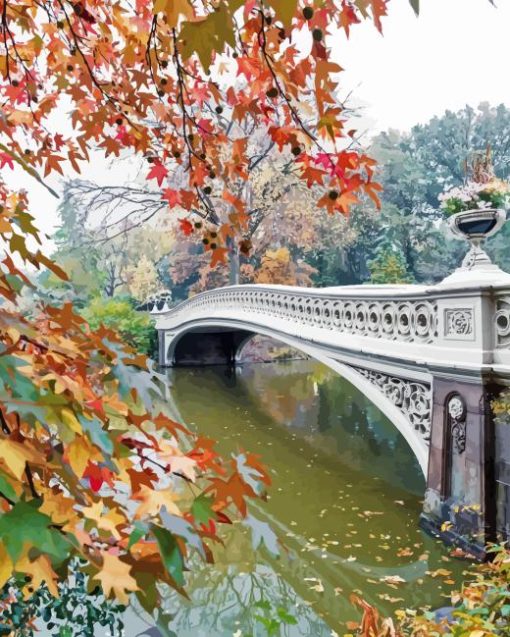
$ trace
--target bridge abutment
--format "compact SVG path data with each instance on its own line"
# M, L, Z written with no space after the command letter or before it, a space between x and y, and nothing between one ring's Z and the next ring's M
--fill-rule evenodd
M496 488L496 449L495 426L490 402L501 390L493 381L480 378L464 380L436 377L433 383L433 407L427 485L421 524L424 529L440 537L447 543L456 545L483 559L485 545L496 538L498 517L495 494Z

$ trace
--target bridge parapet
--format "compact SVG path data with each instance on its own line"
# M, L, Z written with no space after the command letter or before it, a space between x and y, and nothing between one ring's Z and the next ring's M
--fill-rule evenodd
M486 365L499 365L501 374L510 373L510 285L453 287L408 285L400 286L355 286L315 289L271 285L240 285L204 292L171 309L154 307L153 311L158 329L171 329L197 317L211 317L245 321L247 327L270 323L273 329L302 339L353 352L363 352L392 360L396 358L408 365L422 367L425 360L430 368L452 368L475 371Z

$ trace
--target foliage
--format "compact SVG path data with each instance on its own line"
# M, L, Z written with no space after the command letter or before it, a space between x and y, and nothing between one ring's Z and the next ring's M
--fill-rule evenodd
M490 549L493 555L492 561L477 565L464 583L461 591L454 591L451 595L452 609L447 613L428 611L422 613L410 610L396 611L396 620L388 618L381 621L376 609L357 596L351 596L351 601L362 610L363 616L361 622L352 625L362 637L508 637L510 624L510 592L508 586L510 574L510 550L498 544Z
M218 239L205 245L213 266L226 260L231 242L239 242L246 225L246 202L242 189L248 165L257 159L249 154L247 131L259 126L278 149L291 151L296 172L311 185L322 187L318 204L331 212L346 213L361 191L377 202L378 185L373 181L373 161L353 145L344 144L355 134L344 126L343 108L335 97L340 66L330 60L327 34L341 28L348 35L356 24L370 18L380 31L388 0L355 0L351 4L338 0L309 1L305 6L295 0L264 3L255 0L212 3L158 0L124 5L113 2L49 0L34 4L15 0L1 3L3 38L0 60L4 103L0 145L2 167L18 165L41 182L51 173L61 173L67 160L79 172L81 162L90 160L90 152L98 147L103 155L118 157L128 149L146 158L145 180L159 188L161 199L169 209L186 213L180 223L183 234L199 233L205 240L212 224ZM64 103L73 130L69 133L58 114ZM208 222L198 229L188 218L192 215ZM300 49L295 44L297 33L307 43Z
M407 266L401 252L393 250L389 247L385 247L380 250L372 261L368 263L371 276L370 282L376 284L395 284L412 283L413 281L407 270Z
M46 629L59 637L94 637L96 624L108 628L111 637L120 637L123 633L123 623L121 617L126 607L106 599L98 586L90 588L87 577L79 571L77 562L70 564L71 576L57 584L58 597L43 584L28 592L27 596L23 596L21 589L23 583L11 578L4 586L0 594L0 634L10 634L14 637L35 637L43 624Z
M442 210L449 216L464 211L476 209L506 209L510 203L510 189L507 183L497 179L493 179L487 183L468 182L461 187L453 187L440 196Z
M510 424L510 391L506 390L501 393L496 400L492 401L491 405L493 413L494 414L496 423L501 424Z
M82 311L82 314L87 321L92 330L96 330L103 326L116 331L125 341L129 345L138 351L149 355L153 353L155 329L152 321L148 315L137 311L133 303L127 298L118 297L109 299L104 299L100 297L94 297Z
M115 187L111 190L82 180L73 179L65 183L62 202L59 207L61 225L55 236L57 250L52 257L65 269L73 284L72 289L57 277L51 277L43 284L54 293L61 289L61 297L82 304L97 295L109 297L119 294L130 294L140 301L144 301L150 293L158 291L162 286L158 269L162 260L175 242L175 235L169 223L167 211L163 211L158 193L153 193L154 201L149 201L147 194L137 198L144 191L133 187ZM125 216L118 214L119 201L123 196L130 200L130 207ZM142 207L149 219L142 217L143 226L138 217L141 212L137 206ZM146 285L148 293L143 292Z
M273 250L268 250L262 258L260 268L254 273L255 283L267 283L287 285L294 285L307 286L311 285L310 274L314 273L312 268L306 264L295 264L291 259L290 251L287 248L283 247Z
M254 617L257 622L263 626L268 636L278 635L281 634L281 629L291 625L296 625L297 621L295 617L287 612L285 609L280 607L274 608L271 603L265 600L260 600L253 605L256 610Z
M157 270L153 262L144 254L140 259L136 265L127 268L127 283L129 291L135 299L140 302L144 301L150 296L160 291L161 285L159 279Z
M341 285L363 283L371 278L366 264L373 260L382 246L389 244L402 255L410 276L418 282L433 283L441 280L457 266L466 250L464 243L452 237L443 221L444 216L440 208L439 195L449 188L463 186L466 174L466 160L489 147L495 175L498 179L507 180L510 175L510 109L503 105L494 107L485 103L476 108L468 106L456 112L448 111L424 124L416 125L408 132L387 131L375 136L369 151L378 162L377 179L382 186L380 214L373 214L361 205L354 206L349 221L349 234L336 246L314 245L303 257L318 271L313 282L319 285ZM508 223L500 232L487 241L486 247L494 262L504 269L510 270L510 252L508 248L510 229Z
M113 596L125 604L134 592L144 608L151 610L158 606L159 582L183 592L188 559L193 555L211 559L207 542L216 540L218 524L230 522L232 515L246 516L247 499L262 496L270 480L255 456L245 453L225 461L216 455L212 441L193 435L162 412L163 388L144 357L136 353L117 334L103 326L95 330L67 302L60 306L38 304L34 319L17 311L18 294L32 284L7 253L0 269L0 292L6 301L1 305L0 405L0 587L14 577L23 579L23 596L45 583L52 595L57 593L57 581L64 580L78 556L84 560L78 569L108 597ZM40 238L27 211L26 195L13 193L0 184L0 236L5 245L10 246L18 262L37 268L47 267L65 279L65 274L36 248ZM26 241L22 233L29 233L31 241Z

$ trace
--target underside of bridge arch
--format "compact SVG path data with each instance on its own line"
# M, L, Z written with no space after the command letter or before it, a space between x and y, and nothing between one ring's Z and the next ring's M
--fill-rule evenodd
M248 340L253 337L255 333L242 330L235 330L219 327L193 329L184 333L169 344L166 353L166 358L170 365L175 366L231 365L236 363L237 353Z
M369 370L356 367L328 355L312 344L304 343L297 338L273 333L263 328L252 330L210 324L199 326L189 326L179 331L168 335L168 342L163 338L166 366L236 365L237 355L247 341L257 334L269 336L274 340L289 346L322 363L345 378L370 400L394 425L404 437L417 459L422 471L426 476L429 451L428 443L424 434L410 419L410 414L403 409L396 396L394 391L384 391L380 383L375 382ZM406 392L414 384L397 378L389 379L395 381L394 388ZM430 386L421 385L429 393Z

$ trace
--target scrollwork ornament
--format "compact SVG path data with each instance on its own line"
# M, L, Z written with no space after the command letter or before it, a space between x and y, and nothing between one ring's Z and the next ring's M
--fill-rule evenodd
M461 455L465 450L466 444L466 409L465 404L461 397L457 395L450 397L447 405L449 420L451 440L455 450Z

